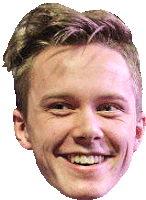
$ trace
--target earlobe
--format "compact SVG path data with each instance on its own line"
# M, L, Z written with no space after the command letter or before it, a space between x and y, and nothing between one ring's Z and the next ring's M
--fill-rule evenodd
M22 147L28 150L31 150L32 149L32 145L30 141L29 134L27 133L26 124L22 114L21 113L18 109L15 109L13 112L13 116L14 128L15 134L18 141Z
M137 151L137 150L139 147L143 139L144 131L145 131L146 121L146 117L144 113L141 113L141 115L137 123L136 128L135 145L134 143L134 152Z

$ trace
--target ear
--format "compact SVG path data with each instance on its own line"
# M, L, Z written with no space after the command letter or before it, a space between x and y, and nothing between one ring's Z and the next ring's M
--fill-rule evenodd
M15 134L18 141L22 147L28 150L32 150L32 145L30 141L29 134L27 132L26 123L22 114L18 109L15 109L13 112L13 116L14 128Z
M146 123L146 117L144 113L142 113L144 112L140 113L139 119L137 120L136 129L136 134L134 148L134 152L137 151L138 148L142 141L145 129Z

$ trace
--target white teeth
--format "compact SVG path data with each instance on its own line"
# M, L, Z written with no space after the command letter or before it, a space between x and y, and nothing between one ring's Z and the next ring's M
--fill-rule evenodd
M104 158L104 156L91 156L93 155L89 156L84 156L86 155L81 156L77 155L78 156L70 155L72 156L68 156L68 160L72 163L80 164L84 165L88 164L87 165L97 164L103 162Z

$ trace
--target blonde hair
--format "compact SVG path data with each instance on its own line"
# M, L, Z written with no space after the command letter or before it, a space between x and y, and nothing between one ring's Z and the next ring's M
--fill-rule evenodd
M8 70L13 72L14 80L14 87L16 94L16 103L17 107L22 113L26 118L27 114L27 99L29 91L31 76L31 72L30 74L33 58L36 56L46 48L50 46L69 45L86 45L97 42L116 50L122 54L126 61L133 80L135 92L136 102L136 110L137 114L142 111L142 83L140 69L140 63L138 54L137 50L132 41L132 35L129 29L118 17L111 13L102 10L94 11L89 11L82 13L76 11L61 5L57 4L46 3L39 6L33 10L28 13L20 22L16 28L14 33L10 41L7 49L4 55L4 65Z

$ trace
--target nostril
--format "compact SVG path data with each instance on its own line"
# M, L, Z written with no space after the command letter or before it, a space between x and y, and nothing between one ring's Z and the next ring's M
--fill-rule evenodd
M99 140L99 137L95 137L94 140Z
M78 139L82 140L86 139L86 138L82 136L77 138L80 138Z
M78 142L84 142L88 139L87 138L83 136L81 136L73 138Z
M90 144L95 140L99 140L99 137L89 137L79 136L81 137L76 137L75 140L78 144L85 145L86 144Z

